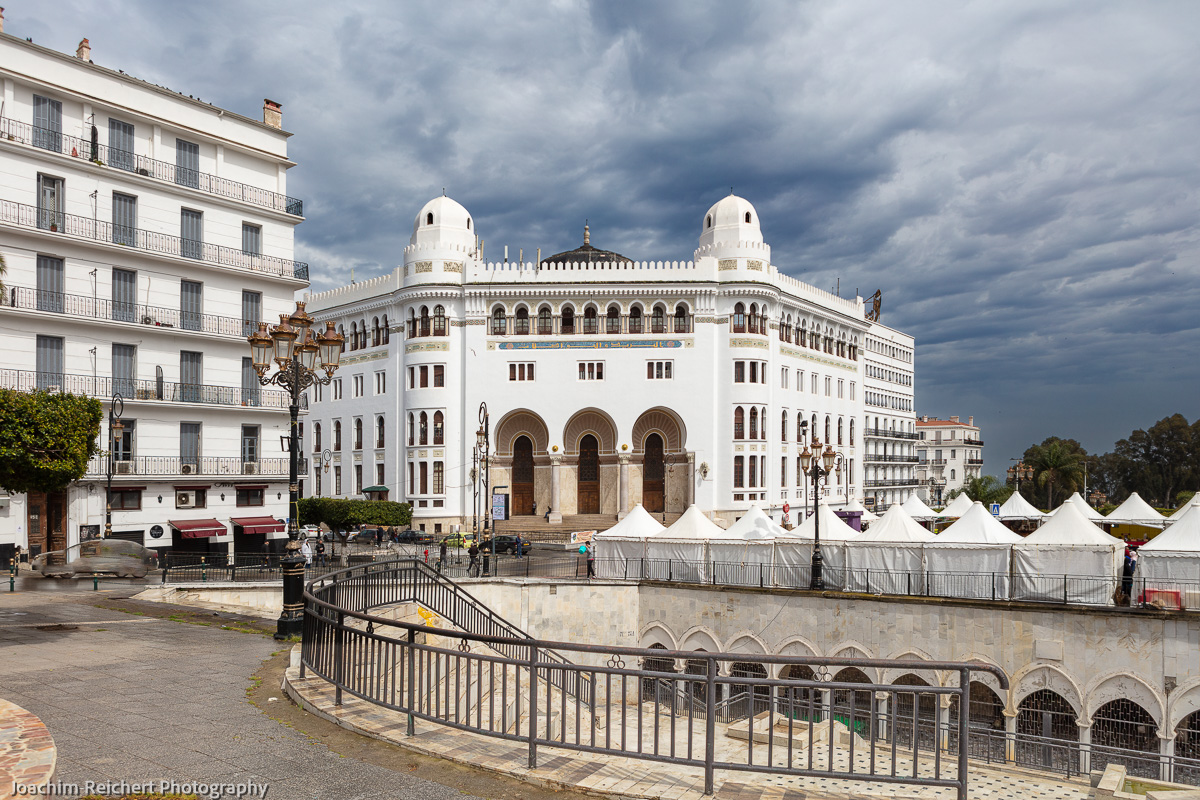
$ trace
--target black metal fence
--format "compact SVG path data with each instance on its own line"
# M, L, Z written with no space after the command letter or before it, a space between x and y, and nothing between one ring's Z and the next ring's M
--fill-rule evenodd
M103 298L8 285L6 294L0 294L0 305L16 308L60 313L68 316L110 320L163 328L193 331L244 338L257 330L258 322L196 312L189 312L181 309L124 302Z
M540 641L518 634L467 593L419 560L400 560L343 569L308 583L300 676L309 670L334 685L338 704L345 693L407 715L410 735L417 719L527 744L529 768L536 768L539 747L555 747L584 752L694 766L704 769L706 793L712 793L714 773L717 769L957 788L958 797L966 799L969 775L966 748L952 758L940 748L903 750L875 734L883 723L893 727L902 708L919 707L918 697L955 697L964 702L972 673L991 672L1004 688L1008 679L995 667L975 663L894 661L668 651ZM830 670L849 666L881 669L899 666L958 674L957 686L912 686L837 682ZM721 719L734 720L738 709L717 702L740 691L766 700L768 710L784 709L786 713L746 719L743 731L734 722L720 732L746 742L737 755L718 759L715 744ZM890 699L886 720L877 704L849 709L849 727L828 713L819 722L814 693L840 691L882 693ZM369 613L376 608L415 601L449 619L460 631L410 624ZM678 673L639 668L643 659L684 659L704 661L703 673ZM730 666L767 676L781 665L810 667L817 680L730 675ZM808 690L809 709L798 710L794 701L798 691ZM641 700L646 680L659 682L651 700ZM970 737L965 717L957 730L961 742ZM455 647L437 647L438 636L457 642ZM560 654L569 654L588 664L569 662Z
M0 369L0 387L22 391L45 390L55 392L65 392L103 398L108 398L117 393L130 400L151 400L233 406L276 408L287 408L291 400L287 392L250 387L245 388L193 383L182 383L153 379L118 378L57 372L40 372L28 370Z

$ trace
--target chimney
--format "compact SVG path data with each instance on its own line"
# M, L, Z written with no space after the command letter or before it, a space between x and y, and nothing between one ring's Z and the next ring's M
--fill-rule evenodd
M953 423L958 423L959 421L959 416L951 416L948 420Z
M973 416L969 416L968 419L968 423L969 427L974 425L973 420Z
M76 55L77 58L83 61L90 61L90 57L91 49L89 40L86 38L82 38L77 48Z
M269 99L264 99L263 112L263 123L276 129L282 129L282 106L278 103Z

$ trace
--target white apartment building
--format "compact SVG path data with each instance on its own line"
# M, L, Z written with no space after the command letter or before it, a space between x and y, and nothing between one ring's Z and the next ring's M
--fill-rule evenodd
M294 310L294 293L308 285L308 266L293 260L293 229L302 219L301 202L286 195L287 141L278 104L266 101L261 122L93 63L86 38L72 57L0 32L0 250L8 266L0 309L0 343L5 354L0 385L10 389L64 391L100 398L106 411L98 447L85 478L62 492L9 497L0 502L0 546L52 551L100 534L104 527L111 397L121 396L123 433L113 446L112 534L159 549L213 552L260 550L264 539L286 537L288 459L279 438L288 431L287 397L282 391L259 387L245 337L251 328Z
M894 503L901 503L918 490L919 484L914 468L918 460L916 449L918 435L915 424L914 401L914 363L915 345L912 337L875 321L866 335L862 356L865 412L863 463L865 468L864 491L864 506L879 513Z
M449 197L435 198L418 211L401 266L385 276L308 296L308 310L320 321L334 321L348 341L335 382L312 394L307 451L329 461L313 472L310 494L351 497L379 485L390 499L413 503L415 525L435 532L471 520L475 509L473 470L479 406L486 402L490 417L492 486L509 495L513 515L622 515L639 502L652 512L681 513L690 503L730 521L758 503L780 521L786 503L793 523L813 496L797 465L811 431L844 455L843 467L821 491L835 509L863 496L864 342L873 329L860 298L843 299L789 277L773 264L752 204L731 194L699 217L699 243L691 261L638 262L592 245L586 227L582 247L532 262L485 262L470 212ZM895 412L884 427L911 417Z
M966 423L961 422L959 416L951 416L946 420L922 415L916 423L920 438L917 444L917 476L928 489L927 500L932 503L942 502L951 491L963 487L970 479L980 477L983 464L983 442L979 427L975 425L973 416L969 416Z

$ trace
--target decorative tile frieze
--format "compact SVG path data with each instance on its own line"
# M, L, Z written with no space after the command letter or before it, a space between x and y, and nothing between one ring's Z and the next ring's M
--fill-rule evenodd
M718 261L718 267L719 271L733 270L737 269L737 259L722 259Z

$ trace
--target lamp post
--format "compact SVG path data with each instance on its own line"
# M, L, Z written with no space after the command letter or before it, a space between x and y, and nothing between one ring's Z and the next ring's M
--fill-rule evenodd
M480 458L479 467L484 486L483 497L483 536L490 536L491 551L489 565L494 567L496 554L495 532L489 530L489 521L491 517L490 478L490 422L486 402L481 402L479 409L479 420L480 426L477 432L476 448Z
M932 480L937 492L937 497L935 505L940 508L942 507L942 494L947 481L946 477L937 477Z
M1008 482L1016 484L1016 491L1019 495L1022 480L1032 480L1034 471L1032 467L1025 464L1022 460L1014 459L1009 459L1018 462L1007 469Z
M120 421L123 411L123 397L117 392L112 398L108 420L110 441L106 472L107 478L105 524L104 539L111 538L112 530L111 522L112 518L111 495L112 478L115 466L115 450L123 434L124 424Z
M305 310L305 302L298 302L292 315L280 315L280 323L268 329L267 323L260 323L258 330L247 338L251 348L253 365L261 385L276 384L289 392L290 400L288 545L281 566L284 594L282 612L278 620L275 638L282 639L301 634L303 618L303 583L305 560L300 551L298 520L298 472L300 449L298 430L298 415L301 392L315 384L328 385L338 367L344 337L335 331L333 322L326 322L326 331L316 337L311 330L314 320ZM278 370L272 375L267 375L272 357ZM324 377L317 374L318 355Z
M810 590L823 590L825 586L822 573L823 561L820 551L819 528L819 488L822 481L828 484L828 477L835 472L840 476L844 456L835 450L827 443L822 451L820 440L814 434L811 452L806 445L800 456L802 469L812 482L813 491L815 534L811 567Z

